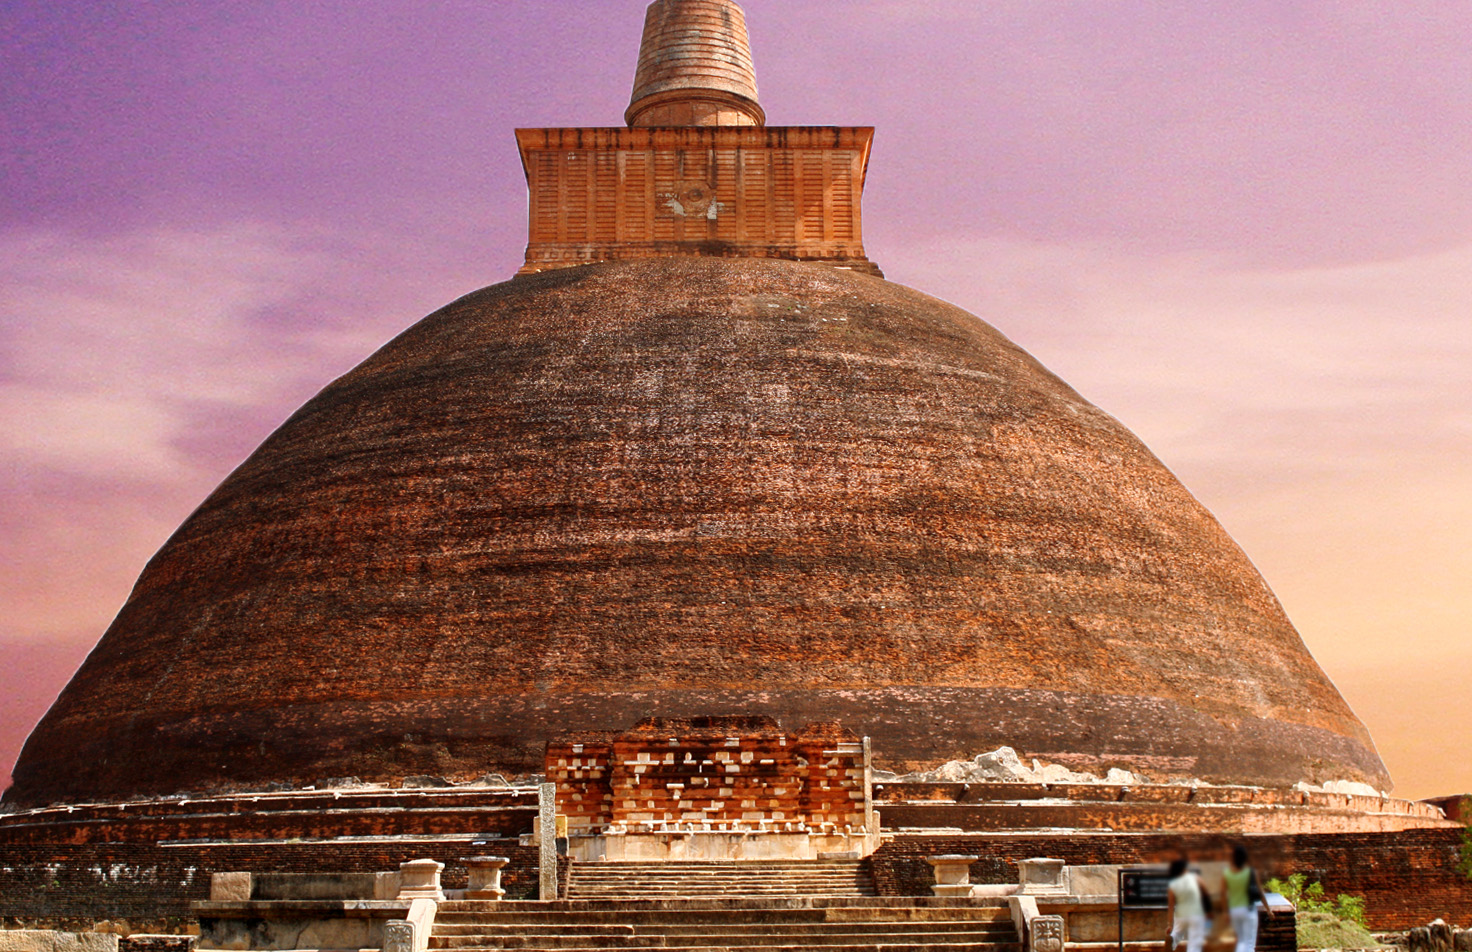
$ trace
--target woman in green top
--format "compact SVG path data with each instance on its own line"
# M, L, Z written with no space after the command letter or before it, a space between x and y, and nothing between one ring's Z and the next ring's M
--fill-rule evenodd
M1248 857L1245 847L1239 844L1233 847L1230 868L1223 873L1222 902L1229 911L1231 927L1236 936L1235 952L1254 952L1258 928L1258 905L1261 894L1255 872L1248 863Z

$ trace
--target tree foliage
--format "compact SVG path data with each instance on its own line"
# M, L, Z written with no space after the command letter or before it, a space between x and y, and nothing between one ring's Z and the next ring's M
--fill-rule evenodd
M1467 825L1463 833L1462 841L1459 851L1459 858L1458 869L1467 879L1472 880L1472 795L1462 799L1462 815Z

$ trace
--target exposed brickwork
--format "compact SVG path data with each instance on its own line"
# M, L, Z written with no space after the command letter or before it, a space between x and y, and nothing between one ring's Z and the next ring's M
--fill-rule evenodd
M863 275L798 263L754 259L679 258L610 263L523 277L470 295L417 324L298 411L203 503L150 563L115 622L32 736L15 768L12 800L33 804L350 775L367 779L537 771L553 733L617 728L651 714L761 713L795 724L834 719L873 740L876 767L926 766L1011 743L1023 754L1079 766L1136 765L1148 774L1184 772L1223 781L1289 784L1308 775L1386 778L1364 730L1315 663L1261 578L1223 530L1138 440L974 316L919 293Z
M1428 829L1388 833L1248 836L1243 839L1265 877L1303 872L1312 880L1321 881L1330 896L1343 892L1366 897L1369 924L1376 930L1404 930L1439 917L1456 922L1472 921L1472 885L1455 870L1461 832L1455 829ZM1018 859L1039 856L1057 857L1075 865L1165 862L1183 848L1198 859L1225 858L1228 841L1219 836L1085 833L1081 834L905 837L884 844L870 859L875 885L881 895L928 895L934 878L925 857L942 854L975 854L982 858L970 868L973 883L1016 883Z
M1260 952L1297 952L1298 946L1296 932L1296 915L1290 911L1275 915L1260 915L1258 938L1256 949Z
M517 136L530 194L529 240L523 273L611 260L689 255L772 258L827 262L878 275L878 269L866 258L862 242L861 199L874 129L821 127L699 128L651 128L518 129Z
M1472 794L1462 794L1428 799L1422 802L1442 810L1447 818L1459 822L1472 822L1472 812L1468 808L1472 800Z
M529 832L536 812L536 791L482 790L458 791L398 790L366 792L320 791L45 808L0 816L0 849L6 845L111 842L149 843L194 840L312 839L351 836L440 836L463 835L510 837Z
M118 952L194 952L198 942L197 937L192 935L139 934L126 937L120 940Z
M568 817L570 832L600 832L612 824L633 831L688 829L768 829L789 831L860 832L864 829L864 747L857 736L837 726L811 725L795 732L782 730L773 719L759 717L720 717L684 719L648 719L627 732L563 736L547 744L546 777L558 785L559 812Z

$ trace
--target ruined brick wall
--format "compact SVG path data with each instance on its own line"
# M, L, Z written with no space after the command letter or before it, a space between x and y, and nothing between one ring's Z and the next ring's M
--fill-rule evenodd
M1260 952L1297 952L1298 946L1296 932L1296 912L1285 912L1277 915L1261 915L1259 919L1259 929L1256 949Z
M482 845L411 840L373 843L155 845L136 843L99 843L88 845L13 845L0 847L0 917L32 923L51 922L189 920L189 902L208 899L211 873L235 871L304 873L395 871L403 862L430 857L445 864L442 880L446 888L466 888L465 859L479 855L505 855L511 860L501 878L509 899L535 898L538 880L538 853L535 847L522 847L515 841L495 841ZM559 872L564 885L567 873L564 859Z
M1472 812L1468 808L1472 801L1472 794L1461 794L1450 796L1428 799L1422 802L1443 811L1447 818L1459 822L1472 822Z
M0 850L9 845L112 842L154 843L187 840L257 840L326 839L348 836L452 836L507 837L529 832L537 809L535 791L469 790L302 791L286 794L263 794L45 808L0 816Z
M194 952L197 946L197 937L190 935L137 934L120 939L119 952Z
M712 718L650 719L624 733L575 735L555 739L547 748L546 775L558 785L559 812L568 817L570 832L596 832L611 824L631 829L766 829L827 831L864 828L864 751L858 737L833 725L810 725L798 731L784 731L769 717L716 717Z
M1346 893L1365 896L1370 927L1380 930L1403 930L1442 917L1455 922L1472 922L1472 885L1455 870L1461 835L1458 829L1424 829L1387 833L1277 835L1242 836L1264 877L1302 873L1323 883L1327 894ZM973 883L1016 883L1018 859L1039 856L1059 858L1076 865L1166 862L1183 849L1197 859L1225 858L1230 840L1217 835L1185 834L1062 833L900 837L883 845L869 860L880 895L929 895L934 878L925 857L949 853L974 854L981 858L971 866Z

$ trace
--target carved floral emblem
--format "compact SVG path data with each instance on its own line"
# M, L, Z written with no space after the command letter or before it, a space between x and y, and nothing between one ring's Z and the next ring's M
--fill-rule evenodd
M706 182L693 180L684 180L675 183L674 191L663 195L666 205L676 216L715 219L723 205L715 200L715 188Z
M1063 952L1064 947L1063 922L1061 917L1049 916L1042 916L1032 919L1030 948L1031 952Z

